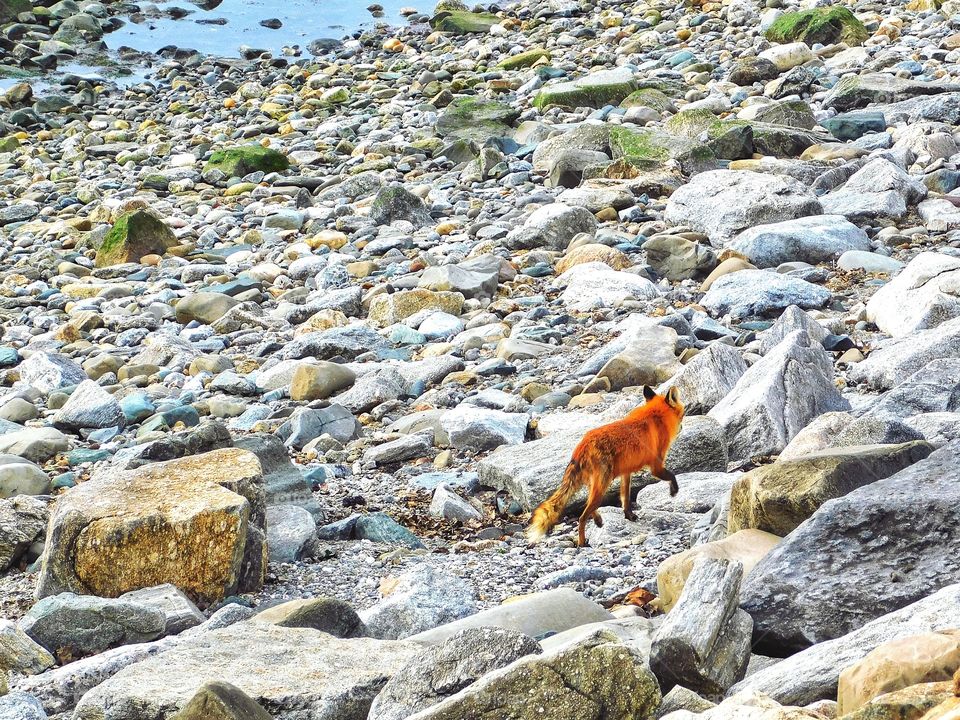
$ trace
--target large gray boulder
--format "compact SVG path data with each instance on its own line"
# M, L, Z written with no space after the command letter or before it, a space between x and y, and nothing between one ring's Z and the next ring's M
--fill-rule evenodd
M917 635L936 630L956 629L956 618L960 616L960 584L953 584L890 613L882 615L857 627L841 637L816 644L773 665L758 671L732 687L727 694L761 692L784 704L804 706L819 700L836 700L840 672L863 658L875 648L894 639ZM818 603L817 608L823 609L824 605Z
M715 280L701 300L701 304L716 315L728 314L735 318L778 313L791 305L805 309L819 308L829 303L833 296L831 292L825 288L796 277L771 271L745 269L722 276Z
M874 390L886 390L902 383L933 360L944 358L960 358L960 318L955 318L930 329L917 331L909 335L879 341L865 360L851 366L848 371L848 379L854 383L863 384Z
M651 648L650 665L664 691L679 684L704 696L721 695L744 676L750 656L752 621L749 615L738 607L739 592L743 571L742 563L723 559L701 557L695 561L679 598L654 636Z
M893 445L925 439L924 434L900 421L869 417L857 417L847 412L830 412L820 415L796 435L778 457L779 461L791 460L833 448L842 448L861 445Z
M87 375L79 365L69 358L60 354L43 351L37 351L19 365L20 380L35 388L44 394L60 388L78 384L87 379Z
M820 345L814 345L803 331L795 331L747 370L733 389L706 415L720 423L727 437L730 457L738 460L760 455L777 454L802 428L823 412L849 409L849 403L841 397L833 383L833 362Z
M0 719L5 720L47 720L47 716L40 702L29 694L16 691L0 697Z
M197 636L248 619L254 610L232 602L215 612L200 626L188 629L179 635L171 635L149 642L121 646L96 655L74 661L31 677L17 678L14 689L28 693L40 700L47 713L54 716L69 716L82 696L117 673L143 660L157 655ZM50 666L54 663L53 658L40 647L36 646L50 658ZM27 637L14 624L10 623L23 637Z
M84 380L74 390L67 401L54 417L54 424L59 427L74 430L85 428L96 429L114 427L123 427L126 423L125 416L119 402L108 392L93 380Z
M801 649L852 632L865 622L908 605L951 583L960 582L960 556L956 552L960 537L960 443L952 443L896 474L824 503L808 520L791 533L754 568L742 588L742 606L753 616L758 649L769 648L781 652Z
M158 609L165 617L164 635L178 634L188 629L199 625L205 621L205 617L193 602L180 590L172 584L168 583L125 593L118 599Z
M951 413L960 410L960 394L957 390L957 384L960 377L960 358L946 358L932 361L886 393L864 413L867 417L887 420L902 419L929 413Z
M926 197L927 190L923 183L886 158L875 158L867 163L849 178L844 185L821 198L824 212L844 216L851 220L862 221L878 218L900 218L906 215L908 208Z
M867 303L867 318L887 334L897 337L936 327L946 321L960 316L960 258L935 252L921 252L894 278L878 290Z
M116 646L153 640L163 634L166 624L166 616L159 609L128 600L83 596L68 592L45 598L36 603L19 622L20 627L32 638L52 653L73 658L96 654Z
M368 720L404 720L412 714L431 706L460 691L490 672L506 666L524 656L540 654L541 646L530 637L516 631L493 627L478 627L461 631L436 646L424 650L389 680L372 705Z
M288 628L262 623L238 623L226 628L196 635L168 650L123 669L82 697L75 710L74 720L128 720L132 718L167 717L183 707L204 683L216 679L231 683L279 718L313 717L343 720L366 720L371 703L387 680L413 657L418 648L408 643L357 638L344 640L313 629Z
M591 212L584 207L570 206L559 203L551 203L536 210L527 218L523 225L511 231L506 238L507 245L514 249L527 249L542 248L561 251L566 249L573 237L579 233L593 233L597 227L597 221Z
M780 222L823 213L820 203L809 188L797 180L786 176L745 171L717 170L698 174L670 196L665 212L665 220L672 224L689 226L697 231L706 233L715 247L722 247L743 231L758 225Z
M754 265L761 268L775 267L782 263L798 261L814 264L831 260L848 250L871 250L870 242L865 232L842 216L836 215L818 215L749 228L732 240L729 246L747 256Z

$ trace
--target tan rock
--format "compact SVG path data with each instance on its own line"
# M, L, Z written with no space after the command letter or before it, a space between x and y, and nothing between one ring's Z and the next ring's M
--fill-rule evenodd
M840 675L838 690L838 714L852 713L879 696L922 683L942 683L950 679L955 670L960 666L960 630L949 630L905 637L890 641L876 648L859 661L843 670Z
M454 315L459 315L464 302L464 297L460 292L433 291L421 288L374 296L370 302L368 317L371 322L380 327L385 327L401 321L425 309L439 310Z
M616 270L622 270L632 265L629 259L623 252L601 244L592 243L579 246L567 253L558 262L555 269L556 274L561 274L579 264L591 262L602 262Z
M308 333L326 330L335 327L341 327L348 324L348 320L345 314L338 310L328 308L319 311L310 317L303 323L297 327L294 333L295 337Z
M894 445L864 445L830 449L759 467L743 475L735 481L731 493L728 533L749 528L755 528L783 536L787 535L830 499L841 497L863 486L888 477L923 459L933 451L933 447L923 440Z
M295 370L291 381L290 392L291 399L295 401L310 401L328 397L353 385L357 375L346 366L331 362L319 361L302 363Z
M36 597L67 591L113 598L133 590L171 582L198 602L208 603L237 592L254 590L262 584L266 560L264 487L262 469L256 455L244 450L229 448L125 471L109 469L58 498L51 516Z
M692 569L695 560L700 557L708 557L741 561L745 577L756 565L782 538L763 531L750 529L740 531L720 540L696 546L671 557L660 564L657 571L659 602L661 609L666 612L670 610L679 598L686 580Z
M952 699L952 682L947 682L917 684L881 695L854 711L843 715L843 720L918 720L943 703Z
M757 269L754 265L742 259L735 257L731 257L718 265L707 277L700 286L700 292L707 292L715 281L722 276L743 270Z

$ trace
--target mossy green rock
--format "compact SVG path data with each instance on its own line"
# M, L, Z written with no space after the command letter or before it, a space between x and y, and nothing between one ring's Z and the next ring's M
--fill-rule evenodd
M660 113L667 112L676 112L677 110L670 97L661 91L653 88L643 88L633 92L624 99L619 105L624 108L639 107L647 107Z
M473 33L488 33L493 25L500 23L501 18L489 13L476 13L461 11L453 11L443 10L435 15L430 21L430 25L436 30L461 35Z
M755 115L755 119L761 122L808 130L816 126L817 122L809 105L801 100L792 100L772 104L759 110Z
M178 240L171 229L160 218L145 210L137 210L120 217L107 234L97 252L95 260L96 267L107 267L124 263L139 262L142 257L153 254L162 255L171 247L178 244Z
M552 105L574 108L580 107L601 108L607 105L617 105L638 88L637 81L632 72L625 68L599 71L571 81L546 86L537 95L533 103L539 110Z
M676 160L687 173L716 168L716 157L710 149L701 143L681 136L674 135L655 129L630 129L623 127L612 127L610 131L610 147L613 159L643 170L660 169L668 160Z
M797 157L809 146L831 140L827 134L801 128L756 121L749 121L736 119L722 120L705 110L687 110L672 117L664 124L664 131L691 139L699 138L705 131L710 139L705 143L717 157L733 160L750 158L745 147L739 147L738 143L745 140L744 131L748 129L751 134L752 152L777 157Z
M490 138L508 136L512 133L512 124L519 116L519 110L508 105L494 101L489 101L471 96L456 99L450 103L438 120L436 127L437 133L441 138L451 138L474 141L481 145Z
M751 157L754 151L752 127L741 122L721 120L707 110L684 110L668 119L664 126L664 130L671 134L698 141L706 134L707 139L704 144L716 158L731 160L745 159Z
M535 48L510 57L500 62L498 66L507 70L517 69L532 66L541 59L549 60L551 57L550 51L540 48Z
M7 152L12 152L17 149L20 145L19 139L13 136L9 136L4 138L0 138L0 152L6 153Z
M204 170L219 170L229 177L241 177L254 172L261 171L265 173L286 171L289 167L289 160L284 154L278 151L255 144L214 152Z
M825 45L843 42L849 45L859 45L868 38L869 34L865 27L848 8L839 5L786 13L776 20L765 34L768 40L780 43L803 42L811 46L818 43Z

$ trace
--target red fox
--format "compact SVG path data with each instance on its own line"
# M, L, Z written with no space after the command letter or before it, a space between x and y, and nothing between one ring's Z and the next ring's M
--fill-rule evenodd
M632 473L648 468L653 476L669 483L671 496L679 492L676 477L664 465L668 449L679 431L685 409L675 388L671 388L663 397L646 385L643 390L646 403L630 412L625 418L588 431L573 452L559 488L534 510L526 536L533 542L540 541L558 521L570 497L585 484L589 490L586 506L579 519L578 532L578 547L586 545L585 528L587 520L592 518L598 527L603 525L597 510L614 477L621 477L620 497L625 516L629 521L637 518L630 508L630 486Z

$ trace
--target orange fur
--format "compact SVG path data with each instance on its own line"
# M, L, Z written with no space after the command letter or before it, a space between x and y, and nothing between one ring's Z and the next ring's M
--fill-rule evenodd
M588 431L575 449L557 491L534 510L526 535L532 541L538 541L557 523L571 496L581 487L586 486L588 490L587 502L578 524L578 545L586 545L585 524L591 517L599 527L602 521L597 511L607 490L615 478L621 477L621 502L626 518L632 520L635 516L630 508L630 480L632 473L647 469L657 478L669 482L671 495L675 495L678 490L675 476L663 466L669 447L679 431L684 411L676 390L672 389L663 397L647 386L643 390L648 402L630 412L624 419Z

